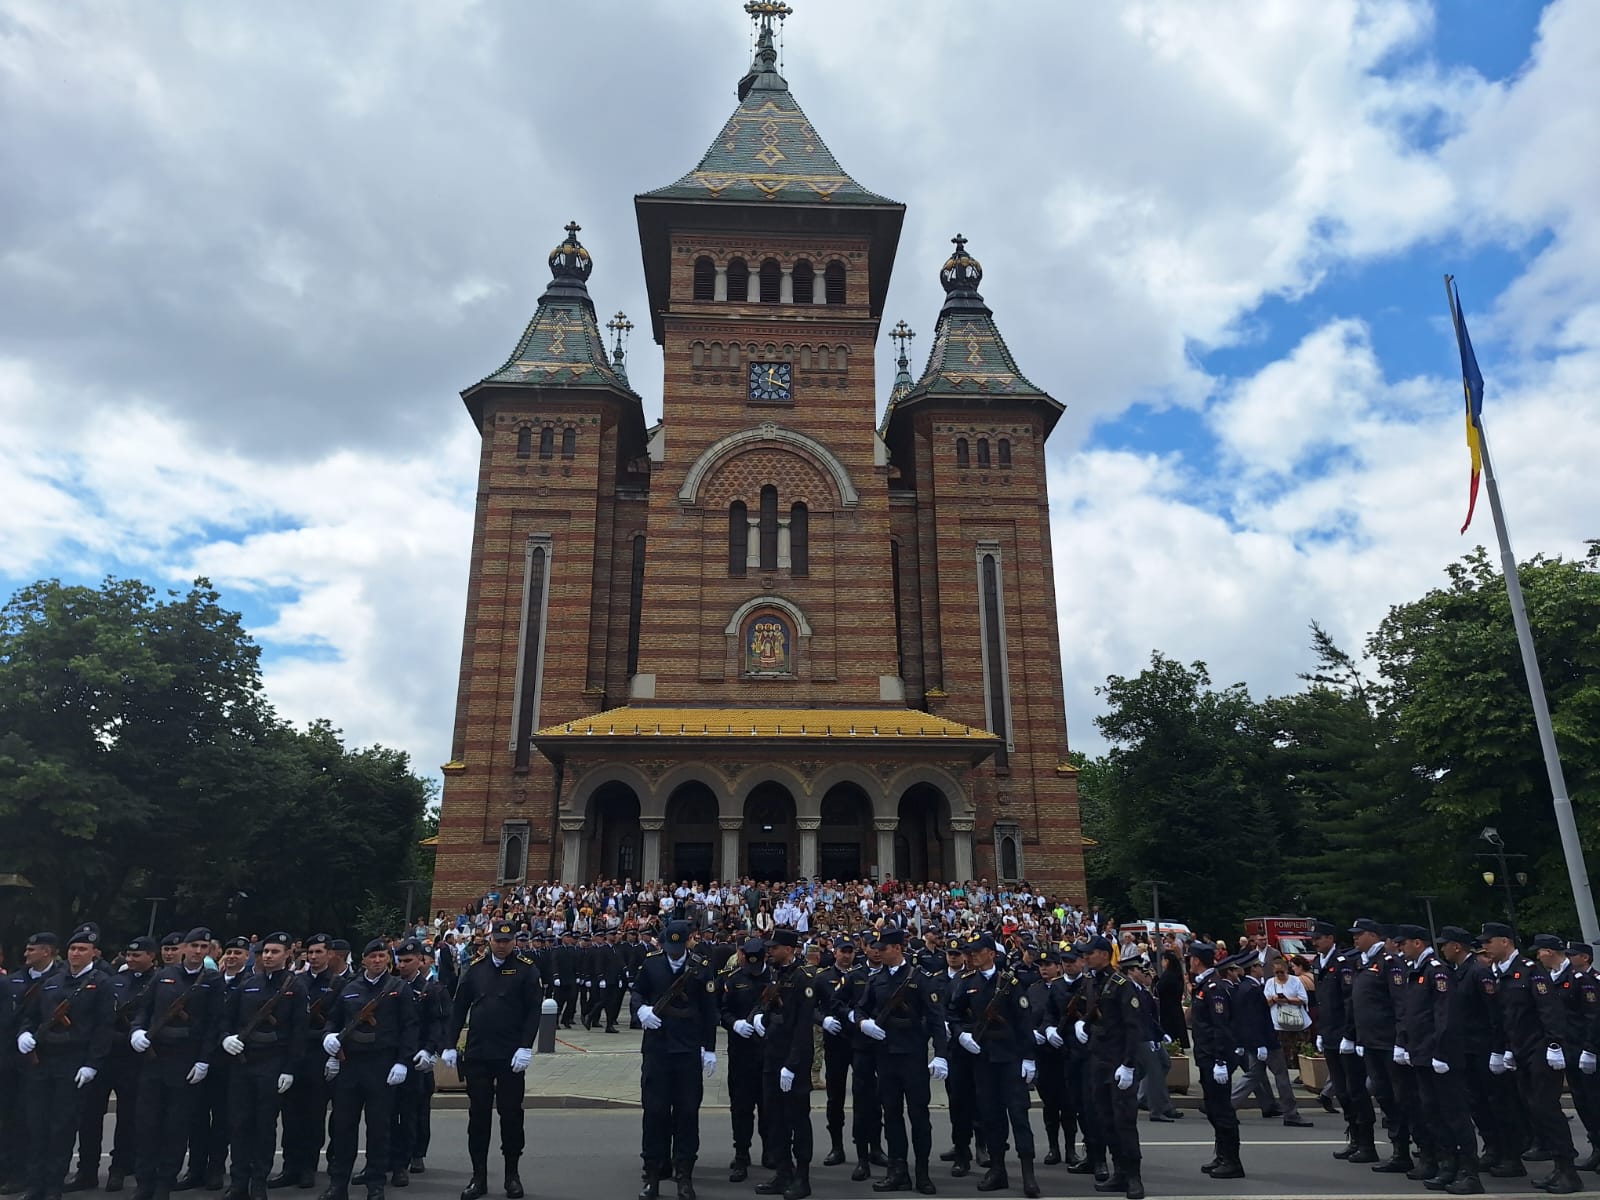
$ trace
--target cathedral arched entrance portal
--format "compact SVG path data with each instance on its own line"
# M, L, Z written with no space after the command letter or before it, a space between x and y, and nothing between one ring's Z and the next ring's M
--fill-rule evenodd
M793 879L798 869L798 844L795 800L788 789L778 782L762 782L752 789L744 802L744 860L747 874L759 882L778 882Z
M642 836L639 799L633 788L623 782L617 781L601 785L588 800L585 825L587 832L583 852L586 865L585 878L639 878L642 870Z
M665 809L664 848L661 879L669 881L686 880L705 883L717 877L715 857L719 836L718 799L707 783L696 780L681 784L669 795Z

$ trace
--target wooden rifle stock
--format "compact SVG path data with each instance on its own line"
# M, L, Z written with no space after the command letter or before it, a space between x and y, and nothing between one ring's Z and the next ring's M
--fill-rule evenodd
M70 1028L72 1024L70 1016L70 1009L71 997L59 1002L48 1018L40 1025L37 1033L41 1035L54 1026L59 1024L64 1028ZM28 1055L28 1061L34 1064L38 1062L37 1048Z

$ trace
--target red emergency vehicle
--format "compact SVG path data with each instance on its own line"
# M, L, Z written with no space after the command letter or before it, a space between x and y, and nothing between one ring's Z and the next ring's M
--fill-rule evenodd
M1253 940L1264 935L1269 945L1288 955L1312 954L1311 940L1315 919L1295 916L1265 916L1249 919L1245 923L1245 934Z

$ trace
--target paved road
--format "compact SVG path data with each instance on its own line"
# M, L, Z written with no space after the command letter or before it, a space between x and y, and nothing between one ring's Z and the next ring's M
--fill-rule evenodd
M1197 1168L1210 1157L1209 1126L1195 1113L1176 1125L1139 1126L1146 1153L1144 1179L1151 1195L1165 1198L1200 1197L1210 1200L1250 1196L1308 1197L1317 1200L1430 1196L1420 1185L1338 1162L1330 1155L1341 1143L1335 1123L1309 1130L1289 1130L1274 1122L1246 1119L1244 1153L1248 1179L1213 1185ZM529 1147L522 1174L530 1200L631 1200L638 1188L639 1112L607 1108L589 1111L549 1110L527 1112ZM428 1172L403 1193L389 1192L392 1200L453 1200L467 1181L464 1111L436 1112ZM768 1174L757 1170L748 1185L728 1185L724 1166L731 1155L726 1110L707 1108L702 1115L703 1151L697 1173L697 1192L708 1200L754 1200L751 1185ZM875 1195L867 1184L850 1184L847 1167L825 1168L813 1164L813 1193L822 1200L864 1200ZM1039 1168L1046 1197L1093 1197L1092 1177L1067 1175L1061 1167ZM981 1200L974 1175L959 1181L948 1176L948 1164L938 1164L933 1176L942 1198ZM1491 1193L1531 1195L1526 1181L1485 1180ZM948 1132L942 1115L934 1116L936 1149ZM1013 1168L1011 1192L992 1196L1020 1198L1020 1178ZM819 1146L827 1149L821 1116L814 1113ZM499 1177L492 1172L490 1200L499 1200ZM675 1196L670 1184L662 1189L666 1200ZM306 1193L274 1193L289 1200ZM912 1200L916 1193L894 1193Z

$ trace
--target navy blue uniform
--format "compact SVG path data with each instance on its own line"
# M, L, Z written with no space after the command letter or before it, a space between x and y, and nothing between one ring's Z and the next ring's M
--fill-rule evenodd
M296 976L286 969L270 974L257 971L242 975L225 991L222 1021L223 1037L236 1036L244 1043L243 1053L232 1060L227 1076L231 1155L230 1184L234 1191L264 1190L272 1161L281 1097L278 1088L279 1076L293 1075L295 1066L305 1055L307 1008L304 976Z
M412 1161L425 1158L431 1138L431 1099L436 1088L432 1067L427 1070L412 1070L398 1089L391 1133L388 1167L391 1172L408 1171ZM418 1048L436 1059L444 1048L449 1024L451 999L443 983L420 972L414 980L409 981L418 1016Z
M984 1143L996 1166L1006 1153L1008 1124L1020 1158L1033 1159L1035 1147L1028 1116L1029 1092L1021 1073L1021 1062L1033 1059L1033 1016L1026 992L1014 974L997 965L988 975L976 970L963 976L950 1005L952 1033L971 1034L982 1050L976 1057L959 1045L951 1053L968 1055L973 1061L979 1122L984 1128Z
M139 1098L139 1140L137 1172L142 1193L175 1183L187 1150L198 1096L197 1085L189 1083L189 1075L198 1062L209 1066L221 1049L218 1045L223 983L220 973L204 968L191 972L180 962L158 970L133 1025L147 1035L152 1045L142 1056Z
M646 956L632 990L642 1009L648 1007L661 1020L660 1028L646 1029L642 1040L641 1099L643 1111L641 1155L646 1173L664 1174L670 1164L691 1168L699 1150L698 1110L703 1096L702 1052L715 1050L717 1021L717 985L707 962L688 952L674 963L664 952Z
M740 1037L733 1029L738 1022L750 1020L771 980L770 972L763 962L759 971L751 972L739 961L733 961L718 974L718 1010L720 1023L728 1032L726 1065L734 1155L730 1168L736 1176L750 1165L752 1142L757 1130L760 1134L763 1160L767 1155L769 1120L762 1096L761 1071L762 1052L759 1037ZM830 1076L830 1123L832 1119L832 1085ZM834 1040L844 1041L848 1052L848 1041L842 1037Z
M333 1082L327 1173L335 1190L343 1190L352 1173L362 1115L365 1121L369 1197L381 1197L397 1085L389 1084L390 1070L399 1065L409 1074L418 1046L418 1015L410 987L398 976L387 972L374 981L362 973L347 981L329 1011L329 1030L340 1035L341 1067Z
M1191 1017L1194 1055L1207 1117L1213 1129L1215 1159L1221 1163L1238 1164L1240 1159L1239 1119L1233 1106L1229 1082L1216 1080L1213 1069L1219 1065L1229 1072L1241 1064L1235 1052L1239 1045L1233 1011L1233 988L1230 982L1211 969L1196 976L1191 985Z
M856 1014L858 1020L872 1019L888 1036L876 1042L877 1077L884 1122L884 1135L889 1159L903 1170L908 1159L907 1116L910 1124L909 1146L920 1174L926 1174L932 1139L929 1103L932 1095L927 1056L931 1044L934 1056L948 1058L948 1044L940 985L907 960L897 968L883 967L872 980Z
M494 1112L500 1119L500 1144L509 1171L514 1169L525 1145L524 1104L526 1077L511 1069L511 1060L517 1049L532 1049L537 1036L543 992L539 967L513 955L502 960L486 953L468 966L459 979L443 1044L446 1049L455 1047L471 1016L466 1046L461 1058L461 1073L469 1098L468 1149L474 1173L485 1172Z
M103 1146L104 1126L113 1093L116 1098L116 1118L109 1172L120 1177L134 1173L137 1143L137 1098L141 1060L128 1043L133 1015L141 1008L144 995L154 977L154 971L106 973L106 984L113 992L112 1040L103 1068L83 1091L83 1108L78 1139L79 1150L78 1169L81 1174L96 1176Z
M111 1045L114 995L104 973L92 966L73 977L64 967L47 973L20 1012L17 1029L35 1035L36 1050L21 1063L21 1079L29 1139L30 1184L37 1196L60 1196L80 1122L80 1105L76 1076L81 1067L102 1071Z

